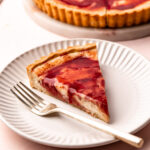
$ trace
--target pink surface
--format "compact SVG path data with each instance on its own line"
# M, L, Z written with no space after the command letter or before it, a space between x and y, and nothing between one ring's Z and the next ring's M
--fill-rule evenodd
M0 122L0 150L59 150L59 148L55 148L35 143L24 138L20 136L15 133L10 129L1 121ZM135 150L136 148L130 146L124 143L119 141L120 142L118 142L104 146L99 147L95 148L89 148L89 150ZM150 124L146 126L146 127L136 134L138 136L143 138L145 142L143 148L139 149L142 150L149 150L150 148ZM60 150L62 150L61 148Z
M23 5L21 0L15 0L15 4L13 0L5 0L0 6L0 21L1 19L0 27L0 41L2 41L0 44L0 53L1 51L0 60L0 71L12 60L19 55L28 50L39 45L44 44L50 42L61 40L62 40L66 39L64 38L49 32L38 26L33 22L30 19L26 14L24 10ZM0 150L58 150L58 148L54 148L38 144L30 141L18 135L10 129L1 121L0 122ZM130 41L123 41L118 43L120 43L134 49L136 51L142 54L142 55L150 60L150 36L148 37ZM100 147L95 148L91 148L91 150L134 150L137 148L134 148L122 142L117 142L112 144ZM146 127L136 134L144 139L145 143L142 149L140 150L150 150L150 124L146 126Z

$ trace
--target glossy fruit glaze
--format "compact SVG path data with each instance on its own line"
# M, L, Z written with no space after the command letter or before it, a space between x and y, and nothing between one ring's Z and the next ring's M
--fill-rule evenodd
M97 9L103 7L105 7L106 3L105 5L105 0L58 0L65 3L69 5L72 5L77 6L81 8L85 8L85 7L89 9Z
M137 6L149 0L107 0L107 9L113 9L122 10L135 8Z
M72 5L77 6L81 8L96 9L103 7L107 8L108 9L115 9L120 10L131 9L147 1L150 1L148 0L58 0L69 5Z
M95 102L108 114L107 102L105 94L105 84L104 79L100 70L100 68L98 62L98 61L83 57L80 57L76 58L63 64L53 68L45 73L42 81L42 85L51 93L55 96L58 94L60 94L55 87L55 83L56 79L61 83L68 86L69 87L68 91L69 101L71 104L74 99L73 100L73 96L77 91L77 93L81 93L85 95L91 99Z

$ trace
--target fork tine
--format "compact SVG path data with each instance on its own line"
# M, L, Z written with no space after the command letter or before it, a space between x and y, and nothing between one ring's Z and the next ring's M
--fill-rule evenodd
M19 96L13 91L15 90L10 89L11 92L24 104L31 109L33 108L32 105L29 104Z
M42 98L35 93L31 90L24 84L22 82L18 82L26 89L33 95L37 98L42 102L43 100L43 98Z
M29 97L24 96L26 95L21 92L14 86L14 89L25 99L34 107L35 105L32 101L27 98Z
M40 103L41 103L41 102L37 100L27 92L18 84L16 85L29 97L40 107L42 107L38 104Z

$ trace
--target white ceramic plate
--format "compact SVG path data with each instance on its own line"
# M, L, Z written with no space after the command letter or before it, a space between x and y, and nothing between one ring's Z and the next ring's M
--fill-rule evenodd
M111 29L105 28L107 29L93 28L79 27L67 24L56 20L50 17L35 6L33 0L23 0L23 4L26 12L34 22L42 27L47 30L56 34L70 38L77 38L75 37L81 38L85 38L83 37L89 38L93 38L109 40L114 41L120 41L131 40L139 38L150 35L150 23L149 23L142 25L131 27L116 29Z
M22 81L28 84L28 80L26 72L26 66L42 56L46 55L51 52L63 48L67 48L68 46L81 45L88 43L96 42L98 50L98 56L101 67L106 83L106 92L108 99L109 108L111 120L110 126L125 132L135 132L142 128L149 121L150 111L149 107L150 105L150 64L145 58L128 48L118 44L105 41L90 39L72 39L74 40L69 40L46 44L31 50L23 54L10 63L3 71L0 76L0 112L2 120L13 130L24 137L39 143L52 146L70 148L78 148L98 146L110 143L116 141L113 137L67 117L62 115L53 115L50 117L39 117L27 110L24 105L19 102L10 92L9 90L13 85L19 81ZM105 123L97 119L93 118L89 115L69 105L37 91L35 91L45 99L73 112L77 113L92 119L100 123Z

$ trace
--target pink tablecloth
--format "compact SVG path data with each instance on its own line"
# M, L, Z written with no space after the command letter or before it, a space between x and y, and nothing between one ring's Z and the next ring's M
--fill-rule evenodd
M10 129L1 121L0 122L0 150L59 150L59 148L55 148L42 145L32 142L20 136L15 133ZM120 142L118 142L104 146L99 147L95 148L89 148L89 150L135 150L136 148L130 146L124 143L119 141ZM137 135L143 138L145 142L143 148L140 149L143 150L150 150L150 124L146 126L146 127L136 134Z
M64 39L64 37L61 37L57 35L51 33L38 26L27 16L25 11L21 0L4 0L0 7L0 50L1 54L0 57L0 71L12 60L17 56L29 49L45 43L56 41ZM58 150L57 148L53 148L51 147L45 146L35 143L23 138L15 133L10 129L1 121L0 122L0 150ZM146 38L130 41L126 41L118 42L132 48L146 57L150 60L150 37L146 37ZM117 142L112 144L96 148L92 148L92 150L134 150L136 149L122 142ZM145 143L142 149L143 150L150 150L150 124L143 129L139 132L136 134L141 137L145 140Z

